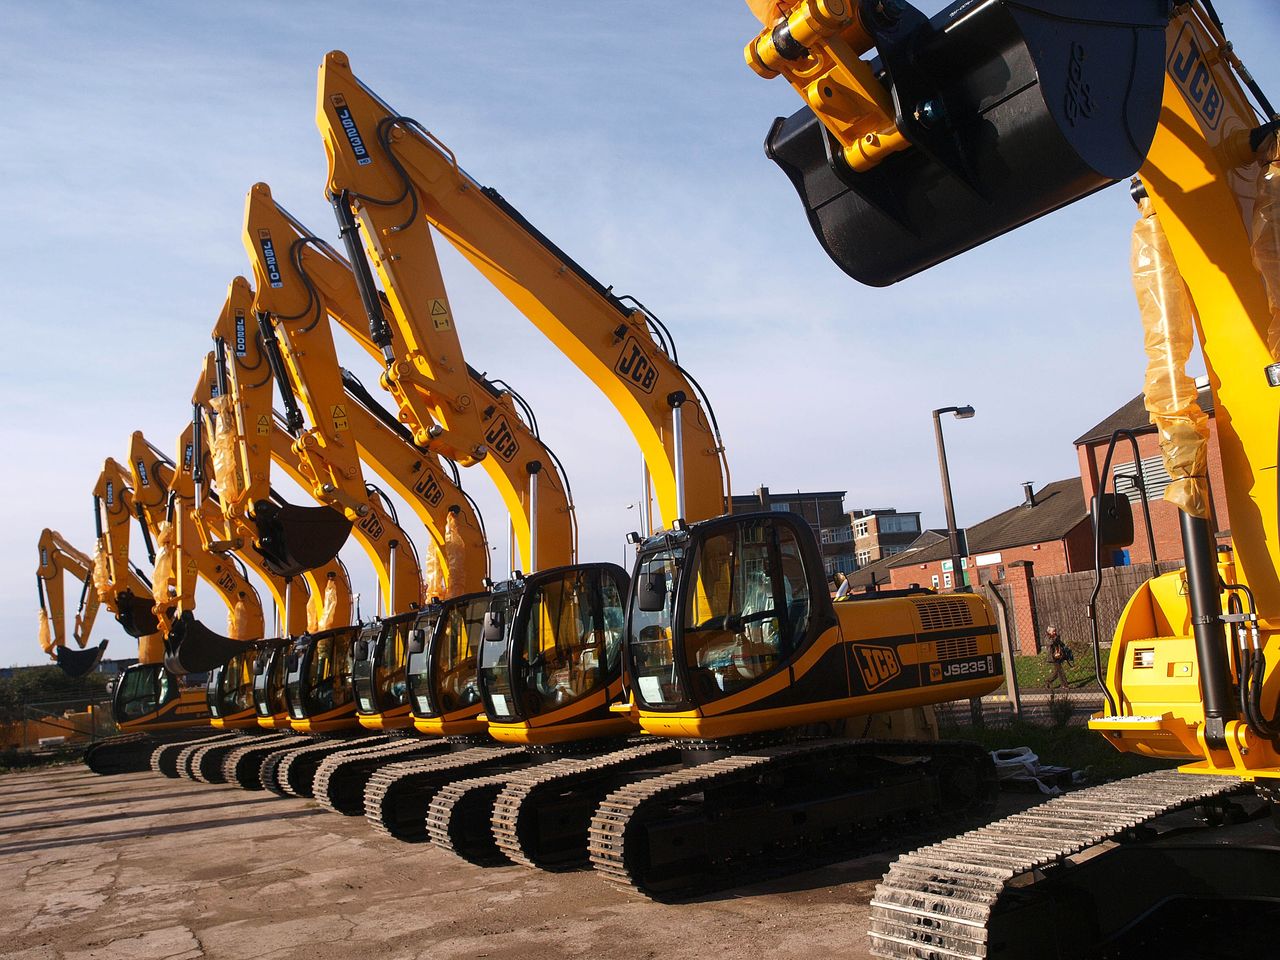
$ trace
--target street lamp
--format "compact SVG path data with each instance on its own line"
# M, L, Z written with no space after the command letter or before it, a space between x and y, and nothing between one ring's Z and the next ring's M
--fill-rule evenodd
M952 568L953 590L960 591L965 589L958 532L956 524L941 419L941 414L950 413L957 419L968 419L974 417L975 411L971 405L938 408L932 411L935 434L950 546Z

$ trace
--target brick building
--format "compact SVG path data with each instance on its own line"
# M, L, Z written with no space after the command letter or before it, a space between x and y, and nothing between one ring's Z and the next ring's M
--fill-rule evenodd
M1140 394L1075 440L1086 508L1097 489L1109 442L1116 429L1129 429L1136 435L1142 476L1149 500L1157 560L1175 560L1182 556L1181 540L1177 508L1161 498L1170 481L1160 452L1157 433L1144 406L1144 396ZM1115 448L1112 466L1117 480L1107 488L1126 495L1133 505L1135 541L1131 547L1106 560L1118 565L1150 562L1145 525L1142 515L1131 444L1122 438ZM1209 416L1208 472L1218 536L1225 541L1229 536L1229 520L1212 394L1205 379L1198 380L1200 406Z
M974 586L990 581L1003 582L1070 572L1092 567L1092 529L1084 504L1081 479L1074 477L1047 484L1037 492L1025 483L1021 503L966 529L969 555L962 558L963 585ZM953 575L949 540L944 534L928 545L907 551L889 560L890 586L896 590L915 584L947 592L960 584Z
M920 512L900 512L893 508L870 508L850 511L849 516L853 534L855 559L859 569L884 558L901 553L908 549L921 533Z
M809 523L819 543L827 576L832 576L837 572L847 573L855 569L854 543L852 528L843 503L846 491L772 493L767 486L761 486L753 494L733 496L732 507L734 513L763 510L797 513Z

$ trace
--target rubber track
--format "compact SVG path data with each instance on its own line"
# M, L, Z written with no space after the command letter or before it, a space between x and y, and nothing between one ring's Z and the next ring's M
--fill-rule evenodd
M327 810L347 816L358 816L364 813L364 791L370 778L379 768L391 763L442 752L448 749L447 741L437 738L433 739L408 737L385 744L364 749L348 750L328 756L320 764L313 779L312 794L315 800Z
M83 761L92 772L99 775L112 775L149 770L149 761L156 745L156 738L146 733L133 733L108 738L91 744L86 750Z
M150 757L150 769L156 773L175 780L183 775L180 760L181 753L189 747L194 747L206 742L220 742L238 735L233 733L219 733L211 735L188 737L175 741L161 743L155 747Z
M502 763L510 763L515 757L528 755L522 748L494 746L468 748L443 756L391 764L376 771L370 779L364 794L365 816L373 828L382 835L408 842L427 842L426 816L430 801L438 790L460 777L464 779Z
M636 846L644 835L635 830L645 823L645 814L677 801L692 805L711 788L720 796L737 783L748 787L767 777L784 775L787 768L815 764L847 763L920 757L941 763L959 760L979 771L977 797L964 809L897 810L886 821L899 836L912 823L934 829L943 821L963 818L994 798L997 787L989 756L976 745L962 742L820 740L772 747L749 754L734 754L628 785L611 793L600 804L591 823L589 841L591 863L607 880L656 899L681 899L712 890L728 888L854 856L883 846L852 813L847 821L857 828L839 837L807 837L776 852L768 841L770 826L761 820L761 833L744 834L742 848L711 869L680 882L663 881L661 889L651 888L642 874L648 860Z
M257 742L233 749L223 760L222 771L224 782L250 790L263 790L260 772L263 758L272 752L281 750L287 743L298 743L300 735L290 732L283 732L267 736Z
M1163 770L1064 795L1005 819L902 856L895 861L871 898L871 952L876 957L933 960L987 957L988 922L1007 884L1013 879L1058 862L1176 810L1237 791L1243 784L1235 777L1185 774Z
M561 760L511 774L508 785L497 795L492 814L492 829L496 845L508 859L523 866L560 869L585 865L589 862L589 823L582 823L581 850L577 854L539 848L539 833L536 827L539 803L553 802L570 791L581 793L595 789L596 796L590 799L590 807L594 810L607 792L611 776L631 770L667 766L681 762L681 744L668 740L650 741L592 758Z
M346 739L326 738L300 746L296 746L270 754L264 759L260 774L264 788L281 796L311 797L313 780L319 763L328 756L342 751L366 748L385 744L390 737L383 734Z

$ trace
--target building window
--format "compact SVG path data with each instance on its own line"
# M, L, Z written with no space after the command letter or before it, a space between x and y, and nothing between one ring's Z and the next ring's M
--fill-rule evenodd
M950 589L953 584L952 574L949 572L943 573L943 585L945 589Z
M822 527L821 534L821 542L825 544L831 544L851 541L853 537L851 528L847 526L841 527Z
M859 566L863 566L870 562L871 556L871 550L862 550L857 552L856 557L857 563Z
M906 515L890 515L879 516L879 527L882 532L902 533L911 532L920 532L918 517Z
M855 535L858 537L865 537L869 535L869 520L858 520L855 525Z
M932 585L933 589L938 589L939 585L939 578L936 574L931 577Z
M896 555L907 551L908 547L905 545L886 545L882 547L882 555L887 556Z
M790 512L791 506L789 502L773 502L770 508L772 511L779 512Z

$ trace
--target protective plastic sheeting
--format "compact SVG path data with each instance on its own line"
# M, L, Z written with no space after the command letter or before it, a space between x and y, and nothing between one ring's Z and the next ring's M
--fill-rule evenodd
M1271 314L1267 335L1269 351L1274 360L1280 360L1280 142L1273 133L1264 145L1261 154L1265 159L1260 166L1252 224L1252 262L1261 275L1266 289Z
M1165 467L1172 480L1163 498L1194 517L1209 517L1207 470L1208 421L1198 402L1198 389L1185 370L1195 336L1193 304L1149 199L1140 202L1140 217L1133 231L1131 264L1135 291L1141 314L1148 363L1144 385L1145 405L1157 430Z

